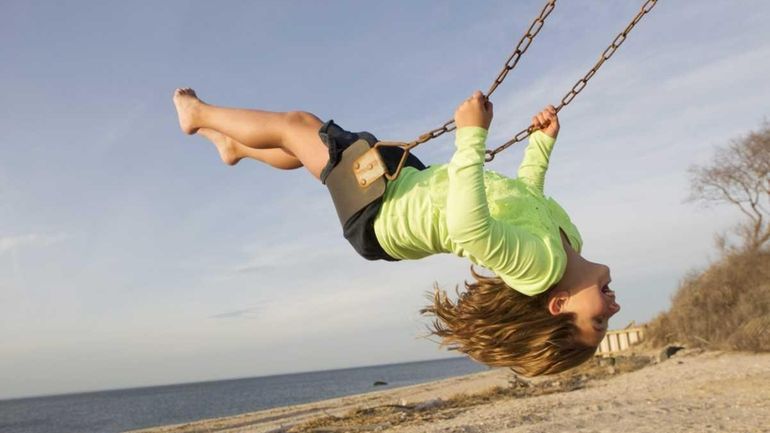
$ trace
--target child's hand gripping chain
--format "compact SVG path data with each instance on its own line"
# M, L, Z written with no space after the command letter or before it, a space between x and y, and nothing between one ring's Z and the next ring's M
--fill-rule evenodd
M465 127L472 126L480 127L484 129L489 129L493 116L493 105L480 91L476 91L458 107L454 114L455 124L458 129Z

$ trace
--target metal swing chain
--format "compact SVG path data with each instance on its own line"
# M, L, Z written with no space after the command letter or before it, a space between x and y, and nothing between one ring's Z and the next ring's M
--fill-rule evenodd
M628 35L637 23L656 5L658 0L647 0L636 15L622 32L617 35L609 46L604 50L599 59L589 71L580 79L576 83L566 95L562 98L560 103L556 108L557 113L571 102L586 86L588 82L596 73L605 61L609 60L626 39ZM488 163L493 160L496 154L525 139L537 129L530 125L529 127L519 132L511 139L493 150L487 150L485 159Z
M518 63L521 57L527 50L536 36L543 27L545 20L555 7L556 0L548 0L538 16L531 24L526 32L519 41L516 47L507 60L504 66L486 93L488 99L491 95L504 80L510 71L514 69ZM385 177L389 180L393 180L398 177L411 150L418 145L426 142L456 129L455 120L451 119L439 127L422 134L415 140L408 143L387 141L383 141L376 144L375 147L400 147L404 152L394 174L384 173Z
M543 27L545 20L555 7L556 0L548 0L537 18L531 24L527 31L522 37L496 78L491 85L485 96L489 98L492 94L508 75L517 65L521 57L527 50L536 36ZM446 132L450 132L456 129L454 118L442 124L442 126L420 135L418 139L410 143L421 144L425 142L438 137Z

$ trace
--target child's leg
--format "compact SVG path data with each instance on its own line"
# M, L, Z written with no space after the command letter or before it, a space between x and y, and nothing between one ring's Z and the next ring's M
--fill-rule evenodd
M202 128L213 129L253 149L267 149L278 148L297 158L316 178L320 178L320 174L328 161L328 150L317 134L322 123L315 115L303 112L289 112L283 113L255 110L227 108L213 106L200 101L192 89L177 89L174 95L174 102L178 111L180 126L185 133L192 134Z
M265 149L256 149L248 147L237 141L217 131L207 128L199 128L197 134L202 136L214 143L219 153L221 158L226 164L231 165L235 164L244 158L251 158L269 165L275 168L288 170L302 167L302 163L294 156L279 148Z

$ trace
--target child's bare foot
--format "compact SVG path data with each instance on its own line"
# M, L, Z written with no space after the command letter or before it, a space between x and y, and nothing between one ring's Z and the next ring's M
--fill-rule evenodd
M192 88L179 88L174 91L173 101L177 110L180 127L185 134L195 134L198 129L194 125L194 117L198 107L201 102Z
M228 165L234 165L240 161L244 156L239 153L237 147L239 144L229 137L215 130L207 128L199 128L197 131L198 134L208 139L214 143L218 151L223 162Z

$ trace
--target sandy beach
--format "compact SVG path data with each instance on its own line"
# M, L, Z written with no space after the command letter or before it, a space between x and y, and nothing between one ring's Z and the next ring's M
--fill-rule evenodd
M696 432L770 432L770 354L706 352L683 350L668 358L652 352L593 362L585 367L564 375L525 381L518 379L508 370L500 369L423 384L306 404L265 410L236 416L135 431L145 433L239 432L258 433L397 432L402 433L581 432L631 432L635 433Z

